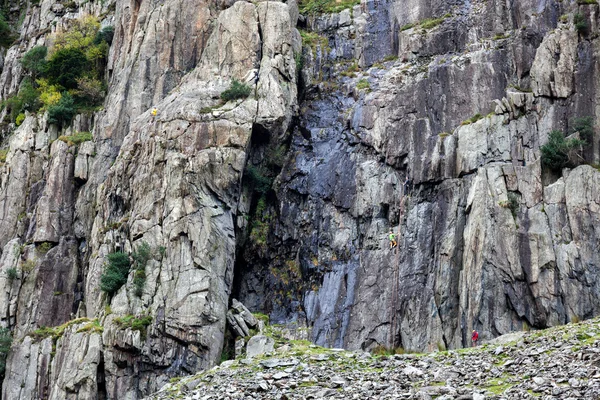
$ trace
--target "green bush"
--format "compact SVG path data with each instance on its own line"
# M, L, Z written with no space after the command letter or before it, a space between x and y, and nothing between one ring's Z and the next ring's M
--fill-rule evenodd
M0 328L0 377L4 376L6 365L6 359L10 350L12 342L12 336L10 330L6 328Z
M9 268L6 270L7 278L11 281L12 281L18 278L18 272L17 268L13 267Z
M61 48L53 54L47 64L47 70L48 78L51 84L57 84L66 89L77 89L77 79L83 77L90 69L91 65L82 49L73 47Z
M69 124L76 114L76 109L74 100L72 96L68 93L64 92L61 97L57 104L48 107L48 122L52 124L56 124L60 127L64 126Z
M272 179L266 176L262 169L258 167L252 165L248 165L244 172L244 176L248 183L250 187L252 187L255 192L264 194L270 190L272 186Z
M550 133L548 143L541 147L541 153L542 165L554 171L559 172L566 167L573 167L579 164L581 159L580 148L587 143L586 142L575 138L567 140L561 131L554 130Z
M47 47L43 46L36 46L30 50L22 57L21 62L22 66L29 74L33 79L43 75L46 71L47 65L46 56L47 58L48 51Z
M39 109L41 105L39 101L39 92L34 87L29 79L24 79L20 87L18 94L7 99L4 104L10 111L10 117L11 121L16 122L17 117L25 111L35 112Z
M242 83L235 79L233 79L231 84L228 89L221 93L221 100L228 101L232 100L245 98L249 96L251 92L251 88L246 84Z
M135 252L131 255L134 261L135 271L133 283L135 288L134 292L136 296L141 297L143 293L143 289L146 281L146 277L145 268L148 262L151 258L151 248L147 242L142 242L137 248Z
M575 15L574 13L573 21L575 28L579 33L583 34L587 34L589 26L586 19L584 15L580 13L576 13Z
M93 42L96 46L100 44L104 41L105 42L110 46L112 43L114 35L114 29L112 26L108 26L97 32Z
M24 113L19 113L21 114L18 114L15 120L15 122L16 126L20 126L22 124L26 117Z
M593 117L588 116L586 117L574 118L569 121L570 128L569 131L570 134L577 132L579 132L581 138L586 141L590 142L593 138L594 128L594 121Z
M111 296L115 294L127 281L127 276L130 269L130 263L128 255L122 252L117 252L107 255L108 262L101 277L100 286L101 290L107 293Z
M15 36L10 26L1 12L0 14L0 46L7 48L11 46L15 40Z
M146 329L152 322L152 316L146 316L138 318L133 315L127 315L122 317L117 317L113 320L119 327L123 329L130 328L133 330L140 331L142 338L146 338Z

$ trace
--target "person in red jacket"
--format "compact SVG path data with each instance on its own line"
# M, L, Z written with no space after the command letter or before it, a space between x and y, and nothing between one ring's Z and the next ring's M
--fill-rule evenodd
M472 345L473 347L477 346L478 338L479 340L479 335L477 331L475 330L473 330L472 335Z

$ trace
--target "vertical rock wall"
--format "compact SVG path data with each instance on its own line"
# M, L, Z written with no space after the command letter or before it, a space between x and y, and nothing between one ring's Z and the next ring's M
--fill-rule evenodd
M588 164L553 175L541 167L540 150L552 129L568 130L570 117L596 116L596 90L598 5L579 5L574 1L366 1L335 14L299 17L296 2L189 2L178 0L62 3L44 0L37 5L14 4L15 14L23 15L16 44L2 51L1 98L15 94L23 77L19 58L35 45L51 45L53 33L69 26L70 21L90 13L116 29L106 71L108 91L103 110L77 117L71 127L60 132L41 115L28 115L21 127L3 126L6 159L0 169L0 324L11 329L14 338L2 391L5 399L137 399L161 387L172 377L210 367L220 360L230 294L321 345L369 349L379 346L402 346L413 351L465 346L471 328L488 338L513 330L554 325L599 314L597 275L599 172ZM136 293L133 269L125 286L110 298L98 288L110 252L136 252L145 241L151 249L141 293ZM234 78L251 86L251 96L223 103L219 98ZM57 137L90 130L95 139L75 146ZM599 136L595 133L584 153L588 163L599 162ZM398 249L390 251L387 237L390 228L400 235ZM588 30L575 29L574 14L584 16ZM404 197L403 181L412 180Z

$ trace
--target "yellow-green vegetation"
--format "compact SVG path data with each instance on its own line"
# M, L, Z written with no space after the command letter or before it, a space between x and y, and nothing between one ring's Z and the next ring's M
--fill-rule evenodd
M288 285L292 282L296 282L301 281L302 277L301 271L298 263L294 260L286 260L281 267L271 267L270 270L271 273L277 280L285 285Z
M87 323L80 328L76 331L78 333L83 332L98 333L102 333L104 329L102 325L100 323L98 319L95 319L90 322Z
M29 333L28 336L32 337L35 341L39 341L49 337L53 338L55 340L63 336L64 332L68 327L79 324L84 323L90 323L98 320L92 320L88 318L79 318L67 322L61 325L53 327L47 327L43 326Z
M501 33L503 34L497 34L491 39L496 40L500 40L505 39L510 37L510 35L506 33Z
M37 249L37 250L43 254L47 253L53 246L54 245L50 242L44 242L38 246Z
M263 194L258 201L251 221L250 239L257 247L265 247L266 244L272 218L271 214L267 210L267 203L266 198Z
M419 27L426 30L432 29L436 27L452 16L452 14L448 13L438 18L431 18L425 19L415 23L410 23L403 25L400 29L400 31L405 31L414 28Z
M269 322L269 316L265 314L261 313L253 313L254 317L259 320L263 321L266 324L270 323Z
M328 40L326 37L322 36L315 32L300 29L299 31L301 36L303 45L309 47L312 51L313 55L316 55L317 51L317 48L324 50L328 49Z
M360 90L370 89L370 84L366 79L362 79L357 82L356 87L359 91Z
M356 5L360 4L360 0L301 0L299 3L299 9L302 14L312 15L321 14L332 13L336 13L340 12L345 9L354 7Z
M5 163L7 158L7 155L9 151L9 149L4 149L0 150L0 163Z
M19 113L21 114L18 114L15 120L15 124L16 126L20 126L25 119L26 117L24 113Z
M78 145L84 142L93 140L93 135L89 132L78 132L74 134L67 136L60 136L58 139L68 144L69 146Z
M461 125L468 125L476 122L484 118L484 117L482 114L478 113L472 117L462 122Z
M597 1L598 0L577 0L577 4L581 5L585 5L598 4Z
M341 72L340 75L350 77L354 77L356 74L360 69L358 65L359 64L355 62L351 64L350 65L346 70L346 71Z
M35 266L36 264L34 260L25 260L21 265L21 271L27 274L31 272L35 269Z
M69 124L77 112L98 106L104 97L106 89L103 80L105 64L114 31L112 27L100 28L100 23L96 17L88 15L74 21L64 30L59 30L53 37L53 47L37 46L28 51L20 60L27 78L22 81L18 92L2 104L9 109L11 121L22 122L20 115L27 111L33 112L48 111L48 122L62 126Z
M137 317L133 315L126 315L122 317L117 317L113 320L121 329L125 329L129 328L135 331L139 331L145 340L146 334L146 329L152 322L152 317L148 315L146 316Z

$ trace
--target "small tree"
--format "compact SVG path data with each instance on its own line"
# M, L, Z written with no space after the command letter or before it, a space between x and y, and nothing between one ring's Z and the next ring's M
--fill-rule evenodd
M76 111L74 100L72 96L68 93L64 92L58 102L54 105L48 107L48 122L52 124L56 124L60 127L64 126L69 124L75 115Z
M30 50L22 57L21 62L22 66L29 74L34 80L43 75L46 70L47 64L46 58L48 51L47 47L43 46L36 46Z
M238 99L245 98L249 96L251 92L251 88L246 84L242 83L235 79L233 79L229 88L223 92L222 92L220 96L222 100L227 101Z
M48 62L47 69L48 78L51 84L58 84L67 89L77 89L77 79L85 75L90 69L90 63L86 57L85 53L79 48L71 47L60 49L53 54Z
M542 163L545 167L558 172L567 167L573 167L579 165L582 160L581 154L582 146L587 143L582 140L574 138L567 140L561 131L554 130L550 133L548 143L541 147L541 153Z
M107 256L108 262L101 277L100 286L101 290L107 293L111 296L115 294L127 281L127 276L130 269L130 263L128 255L122 252L116 252L110 254Z
M146 280L145 268L148 262L151 258L151 249L148 243L144 241L136 248L136 251L131 255L134 261L135 269L134 279L135 295L141 297L143 293L143 290Z

